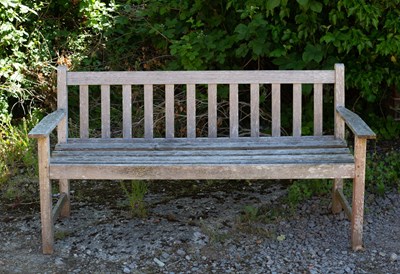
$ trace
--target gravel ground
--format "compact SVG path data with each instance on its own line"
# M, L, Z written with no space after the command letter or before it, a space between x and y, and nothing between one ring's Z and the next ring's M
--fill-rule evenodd
M81 189L91 189L89 193L76 190L72 206L72 217L56 222L56 252L52 255L41 255L40 222L37 202L29 207L18 207L11 209L3 203L0 215L0 273L290 273L400 273L400 194L388 194L384 197L376 197L370 194L366 196L366 206L364 231L365 251L352 252L349 243L349 223L342 214L332 215L329 210L330 197L316 197L302 203L295 209L290 209L282 200L286 193L285 186L279 184L245 183L225 183L220 187L215 183L209 185L205 183L173 184L155 182L157 191L150 190L146 198L148 217L144 219L130 218L128 209L123 206L123 195L115 194L118 184L81 184ZM185 193L184 188L192 189L191 193Z

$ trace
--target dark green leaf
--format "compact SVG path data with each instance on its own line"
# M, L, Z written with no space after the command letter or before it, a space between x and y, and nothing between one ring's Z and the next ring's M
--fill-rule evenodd
M266 4L266 9L270 11L279 6L281 2L281 0L268 0Z

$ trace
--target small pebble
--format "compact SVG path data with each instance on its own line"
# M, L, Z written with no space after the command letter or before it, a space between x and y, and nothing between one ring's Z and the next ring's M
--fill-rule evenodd
M180 249L178 249L177 252L177 254L181 256L185 256L186 254L186 252L184 250Z
M161 261L157 258L154 258L153 261L160 267L164 267L165 265L165 263Z
M392 253L390 256L390 260L393 261L393 262L398 260L398 255L396 253Z
M126 273L131 273L131 271L129 267L125 266L123 269L123 272Z
M385 257L386 255L387 254L383 252L379 252L379 254L380 256Z

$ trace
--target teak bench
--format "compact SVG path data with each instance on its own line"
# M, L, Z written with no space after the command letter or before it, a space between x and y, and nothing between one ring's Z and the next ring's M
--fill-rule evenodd
M53 254L54 236L54 222L56 218L70 216L70 179L141 179L162 179L166 180L197 179L333 179L332 210L335 214L344 209L351 222L351 243L354 250L362 249L366 147L366 139L375 138L375 134L357 115L345 108L344 64L336 64L334 70L278 71L169 71L123 72L70 72L63 66L58 67L58 109L47 116L29 133L29 137L38 139L39 174L43 254ZM174 90L177 84L186 87L186 108L187 134L185 138L176 138L174 130ZM217 86L229 84L229 137L219 137L217 133ZM110 119L110 86L122 86L122 138L111 138ZM165 138L154 138L153 133L153 89L155 85L162 86L165 93ZM89 137L89 86L100 86L101 100L101 138ZM80 114L80 138L68 138L68 86L79 86ZM132 138L132 86L141 88L144 93L144 138ZM314 136L302 136L302 84L313 84ZM196 84L206 88L208 107L208 137L196 137ZM239 128L239 85L247 85L250 98L249 136L241 136ZM292 111L292 136L281 136L281 93L286 92L288 85L293 100ZM260 85L271 90L271 131L263 135L260 129ZM331 112L334 116L334 129L330 129L333 135L323 135L323 91L325 85L332 86L334 101ZM342 190L344 178L353 178L352 209L344 196ZM350 152L345 140L345 123L355 135L354 156ZM53 209L51 179L59 180L60 198ZM49 136L57 126L58 141L51 155Z

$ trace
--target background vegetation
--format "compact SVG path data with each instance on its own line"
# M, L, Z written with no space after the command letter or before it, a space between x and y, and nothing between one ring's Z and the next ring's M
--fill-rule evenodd
M369 1L341 0L337 1L319 0L234 0L201 1L197 0L107 0L0 0L0 182L17 175L22 168L34 174L35 159L34 144L26 138L26 133L44 114L55 108L55 66L63 64L74 70L112 70L209 69L331 69L334 63L343 62L346 66L347 105L363 116L379 135L379 139L395 140L400 134L400 127L390 110L390 100L393 94L399 93L400 73L400 0L377 0ZM305 92L303 102L307 103L310 93ZM387 165L375 166L383 170Z

